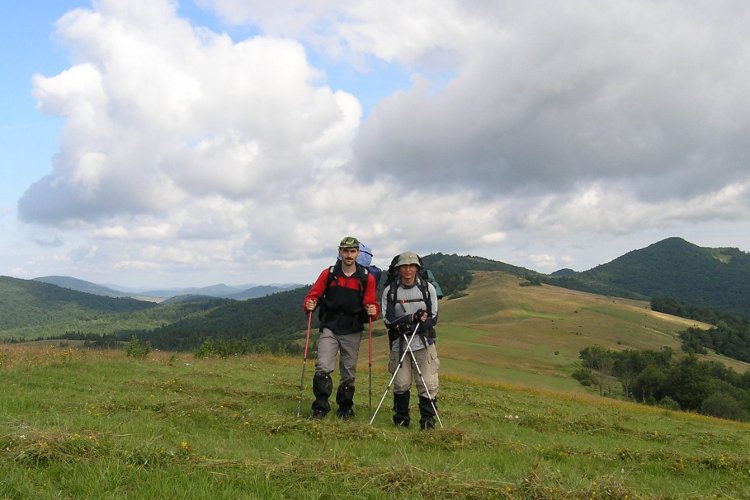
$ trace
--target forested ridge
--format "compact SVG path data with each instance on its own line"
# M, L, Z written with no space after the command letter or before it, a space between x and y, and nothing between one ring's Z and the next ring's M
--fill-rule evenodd
M656 297L670 297L685 303L723 311L750 315L750 254L735 248L706 248L695 245L680 238L669 238L642 249L632 251L610 262L587 271L556 277L549 276L544 279L548 283L598 294L645 299Z
M446 296L458 293L467 288L471 282L471 271L501 271L518 276L535 276L540 274L525 268L474 256L460 256L456 254L448 254L437 253L423 256L424 266L432 271Z
M178 351L194 351L207 344L224 352L230 349L236 352L253 352L264 351L278 353L296 353L298 349L297 341L307 325L307 317L302 309L302 301L309 288L303 287L264 297L240 301L199 297L195 300L165 306L182 316L171 322L149 328L125 328L117 332L101 335L69 331L53 338L84 340L92 345L109 345L134 339L155 349Z
M0 275L0 330L54 323L62 323L78 318L93 318L105 315L138 311L156 307L154 303L141 301L130 298L116 298L80 292L38 281L17 279Z

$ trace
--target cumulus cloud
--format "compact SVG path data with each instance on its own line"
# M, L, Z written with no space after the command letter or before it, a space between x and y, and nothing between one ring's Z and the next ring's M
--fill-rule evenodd
M432 38L462 58L455 78L436 90L426 78L416 78L413 87L386 98L370 115L357 139L356 164L364 171L377 166L397 176L441 188L446 179L490 195L499 192L511 194L527 191L575 191L583 184L625 180L636 198L658 203L659 198L689 199L708 190L720 190L735 178L747 179L745 161L750 143L743 140L750 116L750 97L742 91L750 80L750 67L745 63L750 44L747 8L728 9L718 14L714 5L703 7L674 2L607 2L567 2L550 5L531 2L511 11L501 2L495 10L464 11L464 25L479 27L461 38Z
M750 6L735 2L702 3L631 1L516 2L356 0L340 2L197 0L228 25L253 27L255 35L239 41L178 16L175 0L98 0L91 9L74 10L58 21L56 35L71 56L71 67L56 75L34 77L33 89L40 111L64 118L60 149L49 174L31 185L18 204L22 221L67 229L69 239L89 238L96 251L69 251L72 259L125 269L211 269L212 262L238 274L270 268L295 270L329 261L342 234L357 234L384 257L404 250L476 253L546 270L575 261L571 253L583 246L581 234L616 235L643 233L644 228L671 231L686 223L749 220L750 142L744 138L750 122L750 64ZM330 88L324 64L330 61L366 73L374 60L411 76L409 87L394 89L365 114L355 94Z
M71 49L77 64L54 77L35 76L33 89L41 111L65 118L61 152L55 160L53 173L34 184L20 201L19 208L23 219L51 224L70 219L91 220L126 214L164 213L200 197L220 196L239 199L270 194L305 183L332 164L341 162L362 113L357 100L343 92L334 92L320 82L320 72L308 64L303 47L295 41L262 36L234 43L227 36L191 26L190 21L177 17L172 2L120 2L98 1L96 11L75 10L58 21L57 36Z

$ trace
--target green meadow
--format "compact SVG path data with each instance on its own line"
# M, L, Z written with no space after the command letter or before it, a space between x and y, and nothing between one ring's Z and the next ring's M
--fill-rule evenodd
M392 427L388 397L372 425L368 425L368 366L361 366L355 420L341 421L331 416L322 421L309 421L309 379L303 395L302 417L296 415L301 360L261 356L198 360L168 353L152 353L145 359L127 358L123 352L78 351L72 348L37 345L2 348L0 367L4 388L0 395L0 498L592 498L747 498L750 494L750 426L570 392L535 389L456 375L446 368L438 407L444 426L432 432ZM380 365L373 372L373 408L390 379Z
M694 323L650 311L646 303L598 296L546 286L520 287L517 278L499 273L478 273L465 297L442 301L437 345L441 356L441 387L438 409L444 427L430 431L392 426L389 394L371 426L368 420L388 385L385 336L373 338L373 368L369 378L367 342L363 337L353 421L340 421L331 415L323 421L308 420L314 358L307 359L305 388L299 400L302 358L247 356L196 359L191 353L150 352L145 359L134 359L121 350L91 351L51 341L0 346L0 498L374 498L750 498L750 424L666 410L598 396L571 378L581 348L595 344L609 349L679 347L676 332Z

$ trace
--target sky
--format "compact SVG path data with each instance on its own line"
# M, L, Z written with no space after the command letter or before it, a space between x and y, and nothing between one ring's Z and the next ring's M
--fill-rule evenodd
M500 0L319 0L315 2L291 0L7 0L0 7L0 236L0 275L25 279L53 275L71 276L96 283L140 288L312 282L335 259L340 238L355 235L374 251L374 263L385 268L394 254L406 251L480 256L547 273L563 268L584 271L674 235L700 246L750 248L750 3L736 0L580 0L519 2Z

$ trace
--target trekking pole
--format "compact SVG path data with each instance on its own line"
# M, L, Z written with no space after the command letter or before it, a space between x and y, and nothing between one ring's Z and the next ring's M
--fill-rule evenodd
M308 311L308 319L306 337L304 352L304 356L303 363L300 386L300 390L298 400L297 411L296 413L298 418L300 416L301 402L303 392L305 369L307 360L310 335L311 330L312 312L314 311Z
M406 349L410 354L424 388L430 401L430 403L437 419L442 429L444 427L438 413L431 394L424 379L420 368L409 342Z
M369 339L368 362L368 413L371 417L372 413L372 338L373 332L372 317L369 317Z
M400 358L399 363L394 372L387 387L386 388L376 409L370 420L369 424L372 425L373 422L379 410L382 405L387 394L396 377L396 376L407 353L407 350L405 350ZM416 334L420 325L418 322L408 340L407 346L409 346L411 342Z

